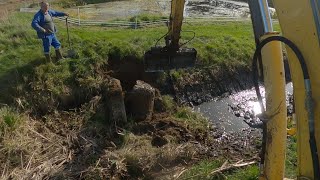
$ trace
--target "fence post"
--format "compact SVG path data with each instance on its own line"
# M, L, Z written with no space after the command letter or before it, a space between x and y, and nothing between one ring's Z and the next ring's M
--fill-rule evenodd
M137 29L137 16L135 16L135 29Z
M78 6L78 26L80 26L80 8Z

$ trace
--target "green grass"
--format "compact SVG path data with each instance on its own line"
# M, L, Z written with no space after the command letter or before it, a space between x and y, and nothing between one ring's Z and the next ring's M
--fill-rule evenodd
M216 160L204 160L199 163L191 168L185 173L183 175L181 178L182 179L186 179L203 180L208 180L213 178L210 174L213 170L219 168L222 164L220 161Z
M221 62L226 63L239 62L248 64L253 53L254 43L251 24L247 22L217 22L214 23L186 25L182 26L184 31L193 30L196 34L196 38L187 45L190 47L195 47L198 51L198 57L201 62L211 63L215 64ZM81 51L85 57L92 56L118 55L121 59L127 56L134 56L141 59L145 50L148 50L163 35L167 32L167 28L163 27L145 28L136 30L130 29L109 28L89 27L82 27L72 26L70 29L72 43L73 47ZM35 31L29 26L32 19L32 14L16 13L8 23L1 24L0 28L1 48L7 52L2 54L0 59L6 59L19 58L23 55L22 61L26 61L32 57L39 57L39 52L41 55L41 41L36 38ZM67 45L67 38L66 29L63 22L57 22L59 31L57 36L66 48ZM184 42L192 37L192 33L186 32L182 32L182 42ZM142 19L146 17L149 19L154 17L141 15ZM164 41L161 39L161 45L164 45ZM24 53L27 52L37 52L37 54L33 53Z
M139 15L131 17L129 20L130 22L134 22L138 21L136 22L145 21L153 22L155 21L168 19L168 17L166 16L151 15L147 14L139 14Z
M109 2L116 1L118 0L60 0L52 3L55 4L56 4L60 6L61 7L67 8L76 6L80 6L88 4L93 4Z
M258 180L259 174L259 167L257 166L248 166L248 167L241 169L236 170L226 175L227 179L242 180Z
M258 179L259 174L259 170L258 166L250 166L243 168L225 172L213 176L213 175L209 174L214 170L222 166L224 161L218 160L204 160L193 166L185 173L183 175L180 179L211 180L222 180L226 179L231 180L254 180ZM297 154L296 149L297 143L296 145L297 140L295 136L289 136L287 143L287 151L285 165L286 165L285 170L285 178L296 178L297 174Z
M171 111L175 109L176 105L175 101L174 100L171 96L167 95L166 95L162 96L162 97L165 109L168 111Z
M41 47L40 40L36 39L36 35L30 27L31 20L31 16L26 16L30 18L29 19L23 14L18 13L13 16L11 16L9 21L0 24L0 30L0 72L0 76L8 71L22 66L32 61L41 57L41 50L40 52Z
M287 140L287 144L286 159L285 166L286 164L285 175L288 178L295 178L297 175L297 137L295 136L289 136Z
M0 24L0 88L1 86L0 98L7 102L12 98L8 95L26 85L27 82L33 81L35 86L49 87L50 92L58 94L76 82L78 86L82 83L86 83L88 88L90 85L96 85L100 82L95 71L111 60L114 62L126 60L142 61L145 52L155 45L156 41L167 32L167 27L157 27L136 29L118 28L86 27L70 26L71 49L77 51L77 58L66 60L60 63L54 64L44 64L45 60L42 53L42 44L41 40L37 39L36 32L32 29L30 25L33 15L28 13L15 13L10 16L8 20ZM252 25L248 22L217 22L213 23L184 24L183 31L194 31L196 35L195 39L185 46L197 48L198 53L198 61L200 66L222 65L231 66L250 66L254 45L254 41L252 33ZM69 49L67 41L67 34L64 22L55 20L58 30L57 35L62 44L62 50L66 52ZM189 32L182 32L182 37L181 42L185 42L192 38L193 34ZM154 19L159 17L154 17L145 15L141 15L140 19ZM178 79L181 72L175 72L173 76ZM164 45L164 40L161 40L159 45ZM54 57L53 48L50 54Z
M259 168L256 166L250 166L243 168L239 169L235 169L228 171L223 172L214 174L212 174L213 171L221 167L224 161L218 160L203 160L196 165L187 170L181 177L180 179L183 180L191 179L194 180L226 180L224 179L233 180L257 180L259 175Z
M186 32L181 32L182 38L181 43L188 41L194 34L185 31L195 31L196 35L195 39L188 44L187 47L193 47L197 49L198 53L198 60L205 65L218 64L237 64L248 65L254 49L254 42L251 24L247 22L230 22L226 23L216 22L218 23L204 24L184 25L182 29ZM140 60L143 56L143 52L154 46L157 40L167 32L167 27L157 27L133 30L133 29L120 29L82 28L74 27L72 31L74 40L78 43L86 43L98 41L107 41L111 46L115 44L126 48L122 49L121 54L134 53ZM164 41L162 39L159 45L164 45ZM94 36L90 35L94 33Z
M231 174L226 174L226 179L231 180L258 180L259 174L259 170L258 166L249 166L243 169L239 169L232 172L229 173Z
M7 107L4 107L0 109L0 140L4 134L7 130L12 131L22 122L22 117L21 119L19 113L12 109Z
M193 111L191 108L187 107L179 107L175 113L172 115L176 118L175 120L182 122L187 125L190 129L196 130L200 130L199 133L206 132L207 132L208 128L210 127L207 119L202 116L198 113Z
M72 47L78 54L77 59L67 59L56 64L44 63L41 40L37 39L35 31L31 27L32 14L20 13L14 13L6 22L0 23L0 98L2 102L6 102L25 93L26 87L32 88L34 96L45 97L57 96L70 93L70 89L82 89L87 96L92 89L97 88L102 81L97 70L104 69L104 65L111 61L136 60L141 62L145 51L155 44L158 39L167 32L167 27L159 27L136 29L92 27L84 27L70 26ZM252 26L249 22L218 22L214 23L208 23L184 24L182 35L182 43L192 38L192 33L186 32L190 30L196 32L196 37L187 46L197 48L199 64L203 66L249 66L254 49L254 42ZM258 167L252 166L216 175L213 177L208 174L222 165L222 161L205 160L188 170L183 176L184 178L193 177L193 179L246 179L250 180L257 179ZM185 123L193 128L203 129L208 127L208 122L186 108L178 108L174 115L177 120ZM296 147L296 138L289 138L286 166L286 177L294 177L296 172L297 156L295 151ZM1 132L14 127L20 122L18 114L10 109L2 109L0 113L1 117L0 128ZM56 21L59 30L58 35L65 51L68 49L66 28L63 22ZM170 110L174 105L170 97L164 97L165 105ZM154 20L158 17L141 16L140 19ZM177 71L171 75L177 79L182 75ZM47 98L37 104L49 103ZM25 102L32 106L34 102ZM279 29L278 24L274 29ZM159 45L164 45L163 40Z

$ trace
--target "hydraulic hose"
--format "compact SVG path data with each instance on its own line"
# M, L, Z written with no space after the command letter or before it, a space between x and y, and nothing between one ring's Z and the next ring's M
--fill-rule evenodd
M255 51L253 58L252 66L253 74L253 80L259 103L260 103L262 112L265 112L261 94L259 89L259 85L258 78L259 77L258 72L257 61L263 47L268 43L274 41L279 41L284 43L290 47L298 58L303 73L306 95L306 99L305 104L308 114L309 136L309 143L311 151L312 160L315 180L319 180L320 176L320 171L319 160L316 142L314 124L315 124L314 113L314 106L312 98L311 84L309 75L305 60L301 52L298 48L293 42L286 38L281 36L272 36L265 39L258 44ZM264 156L266 148L266 122L263 122L263 138L261 156L261 164L264 164Z
M179 46L181 47L187 44L193 40L195 38L196 34L194 31L181 31L184 32L192 32L193 33L193 37L191 39L184 43Z

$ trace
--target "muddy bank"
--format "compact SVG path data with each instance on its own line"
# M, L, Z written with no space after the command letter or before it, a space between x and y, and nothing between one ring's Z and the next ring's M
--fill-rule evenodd
M222 65L220 66L208 67L186 71L178 76L171 76L172 89L172 93L180 104L187 104L191 106L195 106L212 100L217 97L221 98L237 92L253 88L253 80L251 68L246 66L228 66ZM288 62L285 57L284 63L285 77L287 82L291 82L291 77Z
M110 62L109 67L112 72L112 76L120 80L125 91L131 89L136 82L136 80L141 80L150 84L154 87L160 90L161 94L168 94L173 96L178 103L178 104L192 106L201 104L201 103L210 101L219 96L226 95L250 88L253 86L252 79L252 74L250 68L243 66L235 67L222 65L220 66L194 68L187 70L183 70L158 73L148 73L144 72L143 65L137 61L128 60L118 63L119 61Z
M174 90L176 98L180 104L198 105L204 102L210 101L219 96L226 95L240 91L246 89L251 88L253 84L250 69L245 67L228 67L219 66L206 69L192 71L186 74L179 78L173 78Z

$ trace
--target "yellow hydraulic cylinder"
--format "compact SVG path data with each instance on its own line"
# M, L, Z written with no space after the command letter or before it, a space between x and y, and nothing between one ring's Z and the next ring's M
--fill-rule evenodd
M264 176L259 179L276 180L283 180L284 176L285 166L286 142L286 138L287 132L286 133L287 122L286 118L287 114L286 103L285 84L283 58L281 46L281 43L273 41L264 46L261 52L264 76L265 93L266 101L266 108L265 117L270 118L267 122L266 150L265 155L264 172ZM269 33L261 37L263 39L275 35L279 35L279 33Z
M283 35L294 43L301 51L306 61L310 77L314 105L315 121L315 133L318 150L320 149L320 80L319 76L320 68L320 45L319 38L320 34L318 30L319 28L319 5L317 0L273 0L274 7L275 7ZM309 141L309 135L308 116L305 105L306 96L305 91L304 81L300 65L298 60L294 53L288 48L286 48L288 55L289 62L294 91L295 110L297 118L297 126L298 170L298 177L306 177L310 179L315 179L313 170L313 166Z

